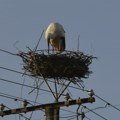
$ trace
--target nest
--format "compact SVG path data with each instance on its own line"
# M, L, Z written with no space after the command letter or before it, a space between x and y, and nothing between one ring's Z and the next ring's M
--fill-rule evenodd
M58 54L48 54L46 50L42 50L34 51L31 50L26 53L24 52L20 52L19 55L20 55L22 59L24 64L23 65L23 69L28 72L33 76L39 76L45 78L49 78L56 79L54 78L61 79L66 79L68 80L73 79L75 78L80 80L82 78L86 78L93 72L89 70L89 66L92 62L93 57L88 55L83 55L85 54L81 52L67 51L62 52L64 53Z

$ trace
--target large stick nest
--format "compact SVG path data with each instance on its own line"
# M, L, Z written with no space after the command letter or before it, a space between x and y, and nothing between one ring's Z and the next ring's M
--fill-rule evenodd
M78 78L76 79L86 78L93 72L89 70L89 66L92 62L93 57L88 55L83 55L85 54L81 52L67 51L62 52L64 53L58 54L48 54L45 50L33 51L31 50L26 53L24 52L20 52L19 55L21 56L24 63L23 66L24 70L30 73L31 75L36 76L40 76L46 78L51 78L66 79L70 80L72 78Z

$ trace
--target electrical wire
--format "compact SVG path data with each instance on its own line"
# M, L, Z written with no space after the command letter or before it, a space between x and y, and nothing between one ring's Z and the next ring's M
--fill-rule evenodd
M98 116L105 120L109 120L99 114L93 111L97 109L96 108L91 110L92 109L87 108L89 107L83 106L89 110L90 111L85 112L86 115L86 113L91 112L92 112ZM62 109L64 111L70 112L77 115L73 115L73 118L68 119L70 120L72 119L76 117L74 116L76 116L78 120L78 115L79 117L78 113L70 111L69 111ZM91 120L90 118L89 118L85 115L85 117L86 119ZM72 117L70 116L66 116L67 119L67 117ZM65 118L65 117L61 117L61 118Z
M72 117L66 120L72 120L76 118L76 116L74 116Z
M34 103L34 101L33 101L26 99L15 96L8 94L0 92L0 96L3 97L11 99L15 101L22 101L26 100L30 103ZM40 103L36 102L38 104L43 104L41 103Z
M85 106L83 106L84 109L85 107L88 111L84 113L87 114L85 113L92 112L98 116L105 120L109 120L107 119L101 115L93 111L100 108L105 108L105 105L104 107L100 107L93 109L92 110ZM75 114L77 115L73 115L73 117L68 120L70 120L76 117L75 116L77 117L77 120L79 115L78 112L74 112L69 110L61 109L63 111L70 112L71 114ZM85 118L89 120L92 120L89 118L85 115ZM65 118L70 117L72 116L68 116L64 117L60 117L63 118ZM77 111L78 111L78 110L77 109Z
M40 86L44 83L43 82L39 84L40 80L38 78L37 84L36 82L37 86L37 89L38 87L36 97L34 103L34 107L36 104L39 92L39 90ZM32 110L30 117L28 118L31 120L31 119L33 115L34 110L33 112Z
M37 89L39 88L35 87L29 85L16 82L11 81L6 79L0 78L0 81L2 81L14 84L27 87L30 88ZM50 91L45 89L40 88L38 89L46 92L49 92L50 94Z
M68 116L62 116L59 118L67 118L76 117L78 115L72 115Z
M85 116L86 119L91 120L91 119Z
M95 96L104 102L108 105L109 105L115 109L119 111L120 111L120 109L116 107L102 98L95 94L93 95Z
M22 118L23 116L26 120L30 120L30 119L23 115L24 114L18 113ZM10 110L11 110L11 108L5 105L6 108Z
M106 105L102 107L100 106L101 107L97 107L93 109L91 110L93 111L98 109L102 109L107 108L108 104L106 104ZM84 112L87 113L91 111L86 111L88 112Z
M8 98L14 100L14 101L23 101L26 100L28 102L28 104L30 104L31 105L34 106L35 104L34 103L39 104L39 105L43 103L39 103L35 101L32 101L27 99L24 99L24 98L20 98L21 97L14 96L12 95L0 92L0 95L2 97ZM44 110L40 109L42 112L44 112ZM32 103L33 103L33 104Z
M116 110L120 111L120 109L119 109L116 107L117 105L113 105L102 98L95 94L95 96L107 104L106 105L102 107L101 105L100 107L97 107L91 110L91 109L88 108L86 106L83 106L84 108L87 108L88 110L87 112L84 113L92 112L102 118L102 119L107 120L106 118L98 114L98 113L94 112L94 110L97 110L97 109L104 109L107 108L108 106L110 106L116 109ZM63 109L63 111L66 111L71 113L76 113L72 111L66 110ZM88 92L89 90L86 90ZM92 120L88 118L89 120ZM87 118L87 117L86 117Z
M108 120L108 119L99 114L94 111L83 105L80 105L84 107L82 108L84 108L95 114L104 120Z
M20 72L16 70L11 69L4 67L0 66L0 69L2 69L16 73L23 75L26 75L32 77L33 75L28 74L21 72Z
M75 114L77 113L69 110L68 110L61 108L60 110L68 112L74 114Z

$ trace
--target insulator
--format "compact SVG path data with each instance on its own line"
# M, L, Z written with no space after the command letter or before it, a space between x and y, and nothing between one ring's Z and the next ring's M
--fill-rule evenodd
M88 92L88 94L91 98L94 94L94 93L93 89L90 89Z
M25 108L28 104L27 100L25 100L21 102L22 107Z
M5 107L3 104L0 104L0 111L3 111Z

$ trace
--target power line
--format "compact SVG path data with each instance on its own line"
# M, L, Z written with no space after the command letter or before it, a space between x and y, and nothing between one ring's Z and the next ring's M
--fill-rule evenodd
M67 116L62 116L59 118L70 118L77 117L77 115L71 115Z
M0 92L0 96L3 97L14 100L15 101L23 101L21 102L26 101L27 101L27 103L33 106L35 105L31 103L34 103L36 101L33 101L26 99L15 96L8 94ZM37 102L36 102L38 104L42 104ZM40 108L40 110L41 110L41 109ZM43 111L43 110L42 109L42 111Z
M119 111L120 111L120 109L116 107L102 98L95 94L93 95L95 96L104 102L108 104L106 105L109 105L115 109Z
M6 94L0 92L0 96L3 97L15 100L16 102L18 100L16 96L15 98L13 97L8 95L4 95ZM18 99L21 101L23 100Z
M45 89L34 87L29 85L16 82L11 81L6 79L0 78L0 81L2 81L14 84L27 87L35 89L37 89L47 92L51 93L50 92L50 91Z
M94 109L89 109L88 107L84 106L82 107L86 108L86 109L90 111L85 112L85 114L88 113L88 112L92 112L98 116L105 120L109 120L107 119L101 115L93 111L100 108L105 108L105 106L103 107L98 107ZM77 114L75 115L73 115L61 117L59 118L69 118L69 119L70 120L80 115L80 113L72 112L74 111L64 110L63 108L63 111L65 111L69 112L73 114ZM92 120L89 118L85 115L85 118L89 120ZM72 117L70 118L68 117Z
M85 116L86 119L91 120L91 119Z
M4 67L0 66L0 68L5 70L9 71L23 75L31 76L32 78L32 75L21 72L20 72L16 70L11 69Z
M22 101L27 100L29 102L33 103L35 102L27 99L26 99L15 96L8 94L0 92L0 96L11 99L15 101ZM37 102L36 102L38 104L42 104Z
M102 107L99 107L92 109L87 108L89 107L83 106L85 108L90 111L85 112L85 114L88 113L88 112L92 112L98 116L103 118L101 119L107 120L109 119L107 119L101 115L95 112L93 111L97 109L101 109L106 108L106 106ZM76 116L76 117L80 115L80 114L75 112L63 109L63 111L69 112L73 114L77 114L75 115L72 116ZM85 115L85 118L89 120L92 120L89 118ZM70 117L73 115L71 115L69 116L61 117L63 118L67 117L65 118ZM70 120L72 118L68 119Z
M107 107L107 103L106 105L102 107L100 106L101 107L97 107L93 109L91 110L93 111L99 109L105 109ZM88 112L84 112L87 113L91 111L86 111Z
M23 115L24 114L18 113L22 118L23 116L26 120L30 120L30 119ZM10 110L11 110L11 108L5 105L4 107Z
M101 115L88 108L88 107L82 105L80 105L84 107L82 108L84 108L95 114L101 118L105 120L109 120L107 119Z
M63 109L60 110L64 111L75 114L77 113L69 110Z

